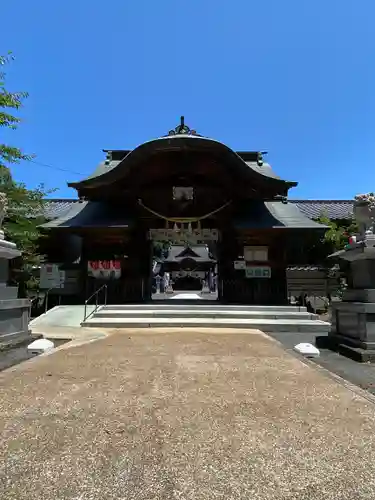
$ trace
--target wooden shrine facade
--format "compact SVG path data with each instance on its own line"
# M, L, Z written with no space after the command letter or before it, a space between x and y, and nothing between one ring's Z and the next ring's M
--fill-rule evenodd
M264 160L264 153L248 151L235 152L220 142L201 136L187 127L182 119L180 125L166 136L145 143L132 150L105 150L106 158L91 176L81 181L69 183L77 192L80 201L43 226L48 237L42 239L41 249L51 263L58 263L67 276L64 288L58 291L66 302L82 302L103 283L107 283L110 303L150 301L152 289L152 272L155 242L169 242L182 245L207 244L214 254L217 265L219 300L229 303L262 304L285 304L287 300L286 269L297 249L318 242L325 228L302 214L296 205L288 202L288 192L296 183L280 179Z

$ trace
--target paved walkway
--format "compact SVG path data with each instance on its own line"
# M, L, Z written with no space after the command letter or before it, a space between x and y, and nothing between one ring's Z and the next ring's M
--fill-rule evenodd
M13 368L0 374L1 393L0 404L0 497L9 500L103 500L146 500L266 499L331 500L373 499L375 488L375 405L370 396L358 389L339 383L312 364L307 364L287 353L274 341L260 332L245 333L241 330L197 333L184 330L171 331L144 331L112 335L92 343L60 351Z
M47 313L41 315L31 321L30 326L33 330L37 330L46 326L50 326L75 328L79 328L84 318L85 310L85 305L63 305L61 306L57 306L47 311ZM86 311L87 314L91 313L96 306L88 305Z

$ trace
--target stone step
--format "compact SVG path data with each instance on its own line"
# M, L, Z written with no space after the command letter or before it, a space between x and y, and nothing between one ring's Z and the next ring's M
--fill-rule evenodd
M215 319L197 318L183 318L179 317L169 318L152 317L148 318L143 317L119 318L108 316L110 317L91 317L81 325L86 327L107 328L179 328L184 327L189 328L224 328L228 327L233 328L241 328L258 329L267 332L313 332L318 334L327 333L330 329L330 324L319 320L286 319L242 318L219 318Z
M194 309L186 307L185 309L177 309L173 308L167 309L161 309L157 308L149 309L114 309L100 308L94 315L95 318L106 318L110 317L117 318L131 318L135 317L152 318L176 318L196 318L215 319L229 317L227 318L260 319L294 319L313 320L318 319L317 315L306 312L292 311L280 311L270 310L266 311L258 310L223 310L216 308Z
M197 304L181 304L174 301L165 301L161 302L155 302L151 304L131 304L111 305L101 306L100 309L111 310L137 310L141 311L148 310L187 310L185 309L202 311L215 309L221 311L250 311L293 312L305 312L307 311L306 307L292 306L242 305L209 304L202 301Z

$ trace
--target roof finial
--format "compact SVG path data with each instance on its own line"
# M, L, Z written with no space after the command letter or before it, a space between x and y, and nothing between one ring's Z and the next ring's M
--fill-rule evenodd
M182 114L180 117L180 124L174 129L169 131L168 135L170 136L175 135L183 135L181 134L190 135L198 135L195 130L191 130L185 123L185 118Z

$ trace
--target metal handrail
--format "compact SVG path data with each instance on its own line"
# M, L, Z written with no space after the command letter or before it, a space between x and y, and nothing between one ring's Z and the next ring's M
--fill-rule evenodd
M48 289L45 296L45 314L48 310L48 304L49 292L56 287L52 287Z
M28 299L30 300L29 311L29 321L31 320L33 303L38 299L38 295L37 297L32 297L34 298Z
M98 289L85 301L84 314L83 322L96 312L100 304L98 304L98 297L100 292L104 289L105 293L104 294L104 305L108 304L107 303L107 284L104 284ZM87 312L87 306L89 302L93 297L97 297L96 298L95 308L88 315Z

